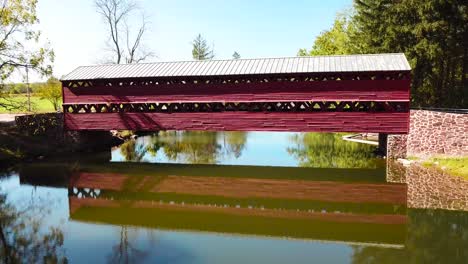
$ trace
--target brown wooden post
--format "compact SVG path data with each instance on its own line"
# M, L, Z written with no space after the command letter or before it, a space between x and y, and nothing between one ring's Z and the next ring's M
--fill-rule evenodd
M386 156L387 154L387 144L388 134L384 133L379 133L378 136L378 143L379 143L378 147L378 151L381 155Z

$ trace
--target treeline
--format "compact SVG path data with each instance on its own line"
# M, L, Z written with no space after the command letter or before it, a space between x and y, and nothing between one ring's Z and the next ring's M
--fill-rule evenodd
M403 0L399 1L387 0L355 0L352 9L338 15L331 29L323 32L318 36L310 50L303 49L299 50L298 55L323 55L346 54L384 53L404 52L413 68L411 99L412 107L435 107L468 108L468 6L466 0Z
M5 93L12 94L24 94L28 92L28 85L25 83L9 83L7 84L3 84L3 90ZM33 83L29 84L31 94L32 93L36 93L47 83L41 82L35 82L37 83Z
M50 102L55 110L59 110L61 105L62 97L61 84L59 80L55 77L51 77L45 82L38 82L29 84L29 90L30 94ZM21 100L15 100L18 98L24 96L28 93L28 84L24 83L11 83L7 84L0 84L0 109L15 110L20 110L24 108L24 102ZM11 96L13 95L22 95L20 96Z

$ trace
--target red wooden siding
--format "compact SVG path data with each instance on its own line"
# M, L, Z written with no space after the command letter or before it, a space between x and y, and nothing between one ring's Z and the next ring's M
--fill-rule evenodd
M65 125L68 130L135 130L139 131L176 130L256 131L286 131L319 132L368 132L398 134L408 132L408 125L409 113L403 113L341 112L322 112L300 113L275 112L271 113L259 112L216 112L212 113L81 113L77 114L65 113Z
M261 102L284 101L308 101L312 100L335 101L409 101L409 94L410 80L343 80L341 81L319 81L285 82L250 83L208 84L182 84L135 86L100 86L63 88L64 102L70 104L103 103L148 102Z
M411 67L403 54L369 54L365 55L355 55L236 60L178 62L165 62L149 64L103 65L79 67L62 79L65 119L66 128L73 130L105 130L118 129L141 130L202 130L328 132L346 131L353 132L408 133Z

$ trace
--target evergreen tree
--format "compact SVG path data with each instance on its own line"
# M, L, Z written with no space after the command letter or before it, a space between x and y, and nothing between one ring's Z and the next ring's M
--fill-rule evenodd
M400 1L380 0L355 0L356 14L354 18L359 29L351 36L351 41L355 43L362 43L362 51L366 53L397 52L404 52L408 58L413 69L412 96L412 106L452 107L468 108L468 84L466 78L468 74L468 10L465 0L404 0Z
M232 56L233 59L240 59L241 58L240 54L236 51L235 51Z
M400 52L405 53L412 67L412 79L411 94L412 106L448 107L453 108L468 108L468 8L465 0L403 0L399 1L385 0L354 0L354 12L344 16L339 14L332 28L321 33L315 41L311 51L303 49L299 50L298 55L319 55L373 53L391 53Z
M198 60L209 60L213 58L214 58L214 53L213 49L208 46L206 39L203 38L201 34L198 34L196 38L194 39L192 43L193 47L192 52L193 59Z

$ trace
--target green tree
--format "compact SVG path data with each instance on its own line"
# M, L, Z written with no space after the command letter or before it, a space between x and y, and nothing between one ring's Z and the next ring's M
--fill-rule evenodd
M331 29L323 32L317 37L311 50L301 49L297 55L325 55L359 53L391 53L400 52L405 53L412 67L412 77L411 93L412 106L451 107L468 108L468 37L468 8L465 0L403 0L399 1L385 0L354 0L354 10L346 15L340 14Z
M413 106L453 107L468 107L467 89L468 85L466 78L468 74L468 26L468 12L465 0L449 0L445 1L431 0L405 0L399 1L355 0L355 7L356 13L354 17L355 22L358 26L358 30L350 35L352 42L361 43L361 51L368 53L401 52L406 54L413 69L412 92L411 90Z
M40 38L41 32L37 30L36 24L39 22L36 13L37 0L2 0L0 3L0 81L0 98L4 98L0 102L0 106L9 109L21 107L13 100L8 100L8 95L5 91L4 81L8 79L15 70L22 70L26 67L39 73L46 75L51 74L52 70L51 64L54 58L53 52L47 45L40 47Z
M300 49L297 55L301 56L334 55L338 55L355 53L357 48L350 39L350 35L353 34L356 29L350 12L346 12L338 14L331 29L321 32L314 42L313 46L310 50L304 49Z
M214 52L212 48L208 46L206 39L203 38L201 34L198 34L196 38L193 40L192 44L193 48L192 49L192 53L193 59L198 60L209 60L214 58Z
M39 87L38 94L40 95L41 99L45 99L52 103L53 106L55 110L59 110L62 97L61 84L59 80L56 78L53 77L49 78L45 84L44 83L40 89Z

